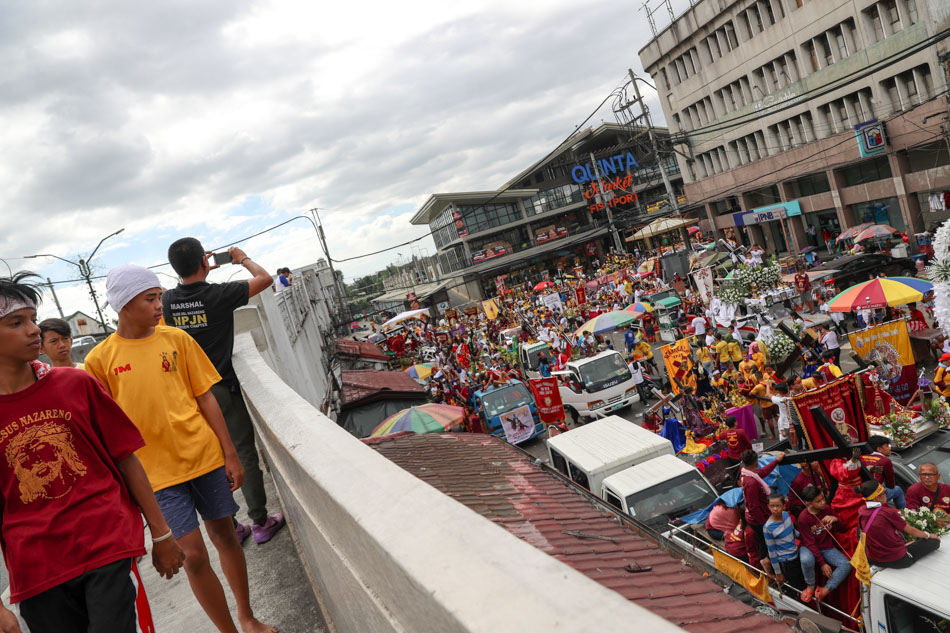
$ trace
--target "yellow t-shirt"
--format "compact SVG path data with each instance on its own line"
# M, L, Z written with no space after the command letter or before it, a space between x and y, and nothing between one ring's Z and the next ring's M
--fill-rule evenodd
M733 341L734 342L728 342L727 347L732 361L737 363L743 359L743 354L741 345L737 342Z
M750 360L745 360L740 362L738 366L739 370L747 382L753 380L752 372L756 366L754 362Z
M759 383L749 391L751 394L762 397L766 397L767 389L763 383ZM770 401L758 401L763 409L766 409L775 405Z
M642 343L637 344L634 351L638 354L643 356L646 359L652 359L653 357L652 347L645 341L640 342Z
M194 479L225 465L219 440L199 409L196 397L205 393L221 379L208 357L190 335L176 328L158 325L153 334L143 339L125 339L114 333L88 353L85 359L85 367L107 390L142 433L146 446L136 452L155 491Z
M753 360L760 372L764 372L766 367L766 363L764 354L760 352L753 353Z
M725 341L720 341L713 346L717 354L721 363L727 362L730 360L730 356L728 347L728 343Z
M698 363L702 364L710 361L711 359L709 348L705 346L701 346L696 349Z

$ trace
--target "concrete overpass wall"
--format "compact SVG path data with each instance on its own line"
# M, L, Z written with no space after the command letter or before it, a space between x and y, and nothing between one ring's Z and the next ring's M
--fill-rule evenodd
M446 633L614 632L636 629L660 633L679 629L512 535L393 464L343 430L284 382L264 357L282 367L279 351L270 348L256 307L239 310L234 363L261 440L260 445L277 486L301 555L317 596L332 627L340 633L397 633L431 631Z

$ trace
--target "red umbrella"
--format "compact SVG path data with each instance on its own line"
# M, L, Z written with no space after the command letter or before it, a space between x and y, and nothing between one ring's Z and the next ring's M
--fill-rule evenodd
M552 282L547 280L541 282L534 286L534 291L540 291L554 286L555 284Z
M700 232L700 228L697 226L692 226L687 228L687 230L690 235L692 235Z

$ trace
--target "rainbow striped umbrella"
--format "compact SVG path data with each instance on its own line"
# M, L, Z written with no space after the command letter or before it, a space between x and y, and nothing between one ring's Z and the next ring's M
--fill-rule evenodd
M402 431L410 431L417 434L430 433L441 433L460 425L464 419L465 412L462 407L440 404L425 404L405 409L387 418L372 431L369 437L378 437L396 433Z
M575 331L575 336L582 336L584 332L590 332L593 334L599 334L611 331L625 326L636 321L639 317L635 314L631 312L621 311L611 311L597 316L589 320Z
M411 378L423 380L429 377L433 372L434 363L417 363L404 370Z
M845 290L832 299L828 304L831 311L848 312L863 308L882 308L886 306L899 306L922 300L924 295L933 290L933 284L926 280L907 277L892 277L888 278L879 278L858 284Z
M867 222L856 226L845 229L836 239L836 242L840 242L846 239L852 239L858 235L862 231L872 226L875 223Z
M654 309L649 303L645 302L637 302L629 306L624 309L623 312L628 312L636 315L641 318L645 313L654 311Z

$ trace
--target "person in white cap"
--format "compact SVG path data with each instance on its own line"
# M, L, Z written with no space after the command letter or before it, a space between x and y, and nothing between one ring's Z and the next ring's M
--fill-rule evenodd
M256 620L250 605L245 558L231 519L238 508L232 494L243 482L245 474L210 386L222 379L199 344L183 330L159 324L162 316L161 285L154 272L136 265L124 265L111 269L106 277L107 302L119 315L117 330L86 356L86 370L98 379L139 429L147 444L136 452L148 475L163 514L186 555L184 567L195 596L221 633L237 633L220 580L211 566L197 518L199 512L219 555L237 604L239 623L245 633L275 633L275 629Z
M38 360L41 348L41 329L35 321L40 296L28 273L21 273L0 280L0 409L4 413L0 441L0 501L4 559L10 576L10 610L0 603L0 631L10 633L28 630L19 625L16 612L32 633L59 633L66 631L133 633L154 628L147 610L136 608L148 604L137 576L136 558L144 554L143 514L153 541L152 561L159 574L170 579L181 567L185 558L165 520L135 452L145 444L140 431L88 373L72 367L52 367Z

